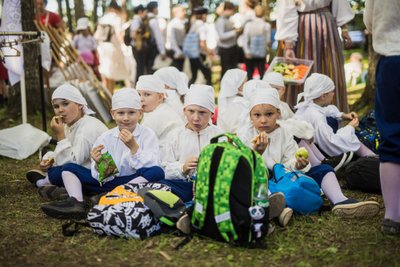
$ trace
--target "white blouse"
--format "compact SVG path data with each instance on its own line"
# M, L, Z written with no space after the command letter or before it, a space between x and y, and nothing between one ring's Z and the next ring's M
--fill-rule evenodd
M114 160L119 172L118 176L125 176L135 174L138 169L146 167L159 166L160 164L160 154L158 140L154 132L150 129L139 124L138 123L133 133L134 137L139 146L138 151L134 154L132 154L129 148L118 138L120 132L118 127L109 130L100 136L95 142L94 147L100 145L104 145L105 147L102 153L109 152ZM99 178L99 174L95 163L92 159L91 170L92 177L98 180ZM112 176L103 181L107 182L116 178Z
M165 103L161 103L158 107L151 112L144 113L143 118L140 124L153 130L158 138L161 151L162 151L165 144L168 140L167 137L169 133L175 129L180 127L184 125L184 121L182 119L171 106Z
M203 130L199 132L195 132L183 126L171 132L168 137L169 141L167 144L163 157L162 167L164 168L165 174L165 179L184 179L186 178L182 172L182 168L186 160L190 157L195 156L199 156L201 149L210 143L211 138L222 133L220 129L214 125L210 125Z
M42 159L47 159L54 156L55 161L54 166L60 166L69 163L76 163L90 169L90 153L93 145L97 138L108 129L101 121L94 117L85 115L70 127L66 125L64 127L65 139L59 140L54 150L45 154Z
M266 149L262 156L266 165L268 169L272 170L274 165L278 163L283 164L287 168L293 170L297 170L295 166L296 162L295 154L298 148L297 142L293 139L293 135L284 127L280 126L272 132L268 134L269 144ZM245 144L251 148L253 148L251 141L255 136L259 134L255 127L244 126L238 130L238 136ZM310 163L307 166L299 171L307 172L311 167Z
M339 129L335 134L333 130L327 123L326 117L327 111L325 108L318 105L314 103L310 103L306 106L302 107L298 110L296 112L293 118L306 121L310 123L313 127L315 132L314 135L314 142L326 153L330 156L336 156L345 152L353 151L353 152L357 151L360 147L360 142L355 133L355 128L349 125Z
M276 40L281 40L294 42L297 41L298 35L298 22L299 12L306 12L311 11L322 8L327 7L332 3L332 14L336 21L337 26L339 27L345 24L354 18L354 13L348 1L346 0L301 0L301 5L300 3L297 7L294 0L278 0L276 9L277 11L277 31L275 37Z

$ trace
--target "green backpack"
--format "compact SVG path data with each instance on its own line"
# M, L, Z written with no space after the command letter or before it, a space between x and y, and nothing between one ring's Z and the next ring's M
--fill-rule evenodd
M192 224L196 232L214 239L242 246L252 246L260 242L266 234L268 229L268 210L269 204L267 195L261 202L255 203L255 197L261 187L267 190L268 186L268 173L261 156L245 145L239 138L232 134L224 133L211 139L211 143L202 149L200 156L197 171L194 207L192 215ZM225 137L225 141L217 142L221 137Z

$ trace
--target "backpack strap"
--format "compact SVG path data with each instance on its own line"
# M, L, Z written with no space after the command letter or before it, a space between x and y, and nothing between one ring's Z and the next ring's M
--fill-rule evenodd
M196 190L194 208L192 216L192 225L200 230L204 225L204 223L206 214L206 210L208 202L209 186L209 177L212 155L215 149L215 146L210 146L209 146L202 150L199 157L199 164L197 168L197 176L195 182L195 186Z

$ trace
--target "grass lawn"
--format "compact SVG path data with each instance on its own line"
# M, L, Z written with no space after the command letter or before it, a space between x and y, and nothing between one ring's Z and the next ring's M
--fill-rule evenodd
M313 216L295 216L287 228L277 228L275 232L267 238L268 249L264 250L256 249L252 250L236 247L195 236L193 240L179 250L175 250L174 246L178 241L177 236L164 234L142 241L103 237L93 234L89 228L82 228L75 237L64 237L61 232L61 221L46 217L40 210L40 206L43 202L34 189L25 178L26 170L36 167L39 155L36 154L25 160L21 161L0 157L0 201L1 205L0 222L0 258L1 266L136 266L191 266L213 266L217 265L228 266L392 266L400 266L400 237L383 236L379 229L383 213L383 207L379 216L369 219L357 219L345 220L334 216L329 212ZM381 197L377 195L368 195L353 191L345 191L348 196L364 199L375 197L383 205Z

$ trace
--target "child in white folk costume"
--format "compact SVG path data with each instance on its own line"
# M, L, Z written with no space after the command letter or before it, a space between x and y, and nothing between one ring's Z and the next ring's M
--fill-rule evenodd
M47 152L43 157L40 163L40 170L32 170L27 172L26 177L34 186L39 188L39 194L46 198L52 198L52 196L56 198L58 193L65 193L65 190L58 188L63 186L63 181L61 175L64 163L74 163L90 168L90 151L96 139L108 129L101 121L96 118L88 115L95 114L92 110L88 108L87 103L85 99L77 88L70 84L66 83L56 88L52 95L52 104L55 114L50 123L50 127L57 142L55 150Z
M167 96L167 101L165 102L169 105L183 118L184 116L182 112L183 108L183 99L188 90L188 78L185 73L181 72L176 68L171 66L169 67L164 67L156 71L153 75L156 76L164 83Z
M91 152L92 161L90 170L80 165L71 163L64 166L62 173L62 179L65 187L70 197L65 200L42 205L42 209L47 215L55 218L66 219L76 218L79 219L86 217L85 206L83 200L83 190L88 193L97 194L108 192L120 185L128 183L155 182L164 179L164 173L160 166L160 154L158 140L153 130L138 124L139 119L142 114L141 107L140 98L137 92L133 89L126 88L117 91L112 98L112 105L111 114L117 125L116 127L107 131L100 136L96 141ZM107 151L115 163L118 173L102 178L99 172L99 168L102 157Z
M240 69L229 69L224 75L221 80L221 86L220 91L218 97L218 114L217 125L225 132L236 133L241 123L240 120L241 115L244 111L243 105L239 103L243 96L243 86L247 79L246 72Z
M298 148L292 134L285 127L280 125L278 121L280 114L279 106L280 102L278 92L273 88L258 91L253 97L249 109L249 115L251 122L251 126L245 126L239 130L238 135L243 141L257 152L263 156L266 166L271 170L276 163L280 163L289 169L304 172L318 183L328 199L334 205L332 212L335 214L346 217L360 217L373 216L378 213L380 208L378 203L374 201L359 202L354 199L350 199L343 195L342 191L332 168L328 165L324 164L312 167L310 163L307 159L301 158L296 159L295 154ZM255 136L257 140L253 143Z
M210 139L217 135L222 133L222 130L210 123L211 118L215 108L214 93L214 89L210 86L205 85L193 84L186 95L184 105L184 113L187 120L187 123L171 132L168 136L168 141L162 163L165 173L166 180L161 182L170 186L173 192L182 198L185 202L191 200L193 196L192 188L193 186L192 182L188 182L192 175L195 175L201 149L210 143Z
M330 105L333 99L334 95L335 86L332 80L328 76L318 73L314 73L306 80L303 93L299 94L298 101L304 96L304 102L298 103L296 112L294 118L307 121L312 125L315 131L314 138L314 142L318 145L321 150L330 156L336 156L350 151L355 153L361 157L377 155L369 149L363 144L359 140L355 134L355 129L359 123L357 115L353 112L347 114L339 112L335 106ZM341 117L349 122L346 126L341 128L335 133L331 127L327 124L327 117L333 116L338 118Z
M140 95L142 107L144 114L141 121L141 125L151 128L156 134L159 140L160 148L162 151L167 139L167 135L173 130L183 125L184 123L182 119L174 109L166 103L166 91L163 83L156 75L141 75L136 85L136 89Z

